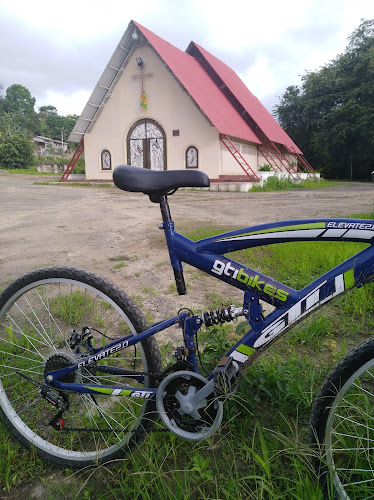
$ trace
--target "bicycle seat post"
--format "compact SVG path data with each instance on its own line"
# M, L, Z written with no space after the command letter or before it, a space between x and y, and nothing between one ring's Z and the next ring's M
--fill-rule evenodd
M173 245L172 241L174 230L174 224L172 220L169 206L167 198L167 195L162 195L156 200L160 205L163 223L160 227L164 230L168 248L170 259L174 274L175 281L177 289L179 295L186 295L186 287L183 274L183 270L182 265L180 261L175 254Z
M163 222L172 222L170 210L168 202L167 197L166 195L162 195L160 198L160 208Z

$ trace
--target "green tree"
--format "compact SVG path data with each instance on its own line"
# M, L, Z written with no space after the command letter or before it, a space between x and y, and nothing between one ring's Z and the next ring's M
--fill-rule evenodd
M64 117L64 133L65 141L68 136L69 136L75 125L80 116L74 114L72 115L68 115Z
M4 102L3 91L3 85L4 84L0 83L0 115L4 113L3 100Z
M35 135L40 135L54 139L61 140L62 134L65 142L79 117L75 115L62 116L58 114L57 108L52 105L41 106L38 113L34 111L35 98L31 97L29 90L18 84L11 85L7 90L5 98L2 97L2 86L0 83L0 142L6 138L15 135L21 135L25 137L31 138Z
M19 135L15 135L6 138L0 145L0 167L6 169L18 169L31 167L30 166L34 163L33 148L31 141Z
M47 106L43 106L39 108L39 123L38 134L55 139L61 139L62 133L65 142L75 124L78 118L78 115L72 115L62 116L58 114L57 109L53 106L49 105Z
M3 103L5 111L9 113L14 113L22 115L32 115L36 101L34 97L32 97L30 91L25 87L19 84L14 84L7 88L6 95Z
M51 105L45 105L47 106L43 106L39 107L39 112L47 115L52 114L57 114L57 108Z
M26 138L32 138L32 131L30 127L30 117L13 113L4 113L0 115L0 141L5 139L6 137L10 137L14 135L21 135Z
M329 177L370 178L370 174L374 167L374 20L363 20L360 25L349 38L349 43L344 53L316 72L309 72L303 76L300 87L288 87L275 108L275 113L281 125L301 149L314 167L319 168Z

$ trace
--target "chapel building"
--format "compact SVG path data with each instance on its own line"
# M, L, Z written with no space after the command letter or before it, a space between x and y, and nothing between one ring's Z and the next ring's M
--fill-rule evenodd
M191 42L185 52L175 47L136 22L131 21L93 91L68 140L79 143L77 151L80 155L84 148L87 180L111 180L114 167L120 164L127 164L156 170L199 169L208 174L212 182L229 181L258 181L260 168L267 164L275 172L281 172L296 180L300 178L300 170L308 170L313 177L313 170L303 157L301 151L267 110L249 90L233 70L196 43Z

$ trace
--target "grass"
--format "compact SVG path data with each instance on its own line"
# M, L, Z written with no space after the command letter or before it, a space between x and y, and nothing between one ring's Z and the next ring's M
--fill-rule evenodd
M373 285L368 285L352 293L301 328L287 340L270 349L240 380L237 391L225 407L224 420L220 431L210 438L198 443L186 442L169 433L157 432L150 435L138 452L110 468L102 467L97 470L74 473L67 471L62 473L65 481L49 480L57 472L31 452L26 452L12 441L4 428L0 428L0 487L17 499L17 482L30 482L33 477L46 477L47 498L81 498L106 500L119 498L154 499L269 499L323 500L323 495L310 464L311 452L306 443L311 406L319 387L334 364L350 349L372 333ZM329 267L337 264L359 250L361 246L351 242L324 243L303 242L267 246L236 253L235 258L279 279L296 288L303 286ZM232 323L200 330L199 345L206 368L211 370L220 358L222 353L239 338L240 323ZM231 303L229 296L223 297L213 288L206 296L206 309L214 308ZM223 230L206 226L189 233L188 237L195 239L211 236ZM165 360L172 346L164 344L162 354ZM354 215L360 218L374 218L374 213ZM142 291L148 294L158 293L152 286ZM142 306L140 296L131 296L138 304ZM125 260L121 255L116 262Z
M112 270L117 270L122 268L126 266L126 263L122 260L117 262L112 266Z
M333 186L340 184L338 182L334 182L323 179L317 180L312 179L308 179L301 181L297 183L292 182L289 178L282 178L280 179L276 176L270 176L264 183L263 187L257 186L256 185L249 189L249 192L265 192L286 190L295 189L324 189Z
M148 285L144 285L142 288L142 290L143 292L153 296L155 296L159 293L158 292L153 286Z
M61 177L62 174L50 172L38 172L37 170L37 166L35 165L28 168L20 169L12 169L4 170L8 173L13 174L22 174L33 175L46 176L50 176Z
M111 182L105 183L101 183L79 182L67 182L45 181L37 181L33 183L35 184L33 185L48 185L76 187L100 187L111 188L115 187L114 184L110 183Z

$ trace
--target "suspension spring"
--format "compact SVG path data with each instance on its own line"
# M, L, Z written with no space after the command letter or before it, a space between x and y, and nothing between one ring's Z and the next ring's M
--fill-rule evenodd
M239 316L243 315L243 307L236 308L232 305L228 307L224 307L220 309L205 311L202 314L202 320L206 326L211 326L215 324L221 324L226 322L230 322L234 320Z

